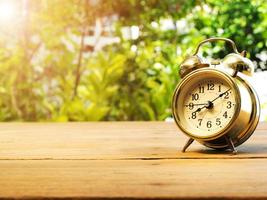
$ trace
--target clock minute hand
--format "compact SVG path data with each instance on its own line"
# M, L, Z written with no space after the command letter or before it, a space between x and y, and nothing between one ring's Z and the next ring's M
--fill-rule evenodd
M213 102L224 95L230 90L232 89L230 89L226 90L226 91L222 93L214 99L212 101L208 101L208 103L203 106L204 107L199 108L192 113L196 112L200 112L202 109L206 108L209 109L213 108Z
M215 100L216 100L224 95L230 90L232 89L228 89L228 90L222 93L221 94L211 101L212 104Z
M199 108L193 112L199 112L203 109L205 108L209 109L213 108L213 102L224 95L230 90L232 89L229 89L227 90L226 91L222 93L214 99L212 101L208 101L208 103L203 106L204 107Z

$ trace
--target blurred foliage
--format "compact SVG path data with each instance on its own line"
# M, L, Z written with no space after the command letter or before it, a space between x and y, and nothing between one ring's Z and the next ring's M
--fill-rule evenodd
M239 50L247 50L250 58L258 63L257 68L261 70L266 70L266 56L267 36L267 5L265 0L241 0L231 1L209 0L203 1L169 0L164 1L156 0L72 0L64 1L64 6L62 0L26 0L17 7L28 11L7 24L1 22L0 33L0 121L80 121L113 120L163 120L171 116L170 105L173 91L179 80L178 73L179 64L185 55L191 54L198 43L205 38L217 36L230 38L236 42ZM224 56L232 49L224 48L224 44L220 42L219 46L205 45L201 52L205 56ZM99 44L105 35L117 41L99 48ZM92 38L93 43L88 43L88 37ZM16 5L20 1L11 1Z

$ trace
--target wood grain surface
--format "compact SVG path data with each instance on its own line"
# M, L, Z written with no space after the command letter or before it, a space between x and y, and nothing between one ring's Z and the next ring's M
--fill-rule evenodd
M180 153L187 138L179 132L174 123L158 122L99 122L97 123L0 123L0 198L37 198L82 198L103 199L118 198L141 199L182 199L186 198L249 199L254 198L263 199L267 198L267 124L263 123L259 125L256 131L248 141L238 148L238 155L233 155L229 152L221 152L209 149L195 142L189 148L187 153Z

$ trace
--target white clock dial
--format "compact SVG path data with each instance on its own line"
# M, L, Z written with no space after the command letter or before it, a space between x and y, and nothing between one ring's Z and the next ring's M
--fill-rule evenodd
M215 78L211 78L203 81L198 82L192 85L189 90L186 94L184 98L183 105L183 109L184 117L188 124L192 126L196 129L198 129L202 131L206 131L208 135L221 130L225 128L229 123L233 116L235 112L235 108L236 104L235 99L234 92L230 86L224 81Z
M194 138L207 139L220 137L222 135L229 129L236 119L239 114L240 108L240 92L237 88L237 86L228 75L213 69L214 70L202 70L187 77L186 77L176 89L173 101L173 106L175 110L174 115L176 121L181 130L189 136Z

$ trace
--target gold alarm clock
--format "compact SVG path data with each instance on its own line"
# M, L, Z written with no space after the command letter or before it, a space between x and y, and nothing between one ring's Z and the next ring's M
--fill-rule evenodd
M180 66L180 76L182 79L175 89L172 102L172 111L175 122L182 132L186 134L189 138L183 149L184 153L191 143L195 140L206 146L214 149L225 150L229 149L236 154L236 147L245 142L253 133L258 123L260 114L260 104L256 93L247 80L247 76L252 76L254 71L254 66L251 60L247 59L245 50L239 53L234 42L226 38L211 38L203 41L199 44L194 54L186 58ZM216 60L207 62L203 62L198 53L200 48L204 43L222 41L230 44L233 49L233 53L228 54L221 60Z

